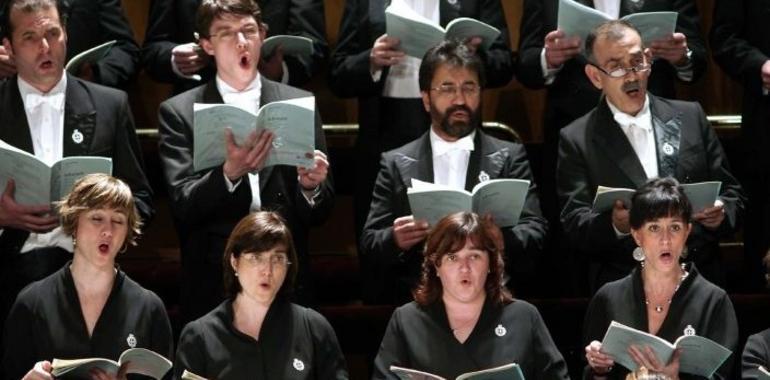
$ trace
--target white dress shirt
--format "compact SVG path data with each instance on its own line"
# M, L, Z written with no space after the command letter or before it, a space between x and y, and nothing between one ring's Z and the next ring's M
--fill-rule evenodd
M647 96L643 108L634 116L623 113L608 100L607 103L612 113L615 120L619 125L621 129L628 139L645 171L648 179L653 178L658 176L658 168L655 137L652 125L652 118L649 103L649 96Z
M409 56L404 56L400 63L390 66L389 73L385 80L381 96L393 98L420 98L420 93L418 77L421 59ZM399 6L405 6L409 8L419 15L436 24L440 23L439 4L439 0L393 0L392 5ZM383 69L372 71L372 77L374 81L379 81Z
M475 131L464 137L453 142L444 140L436 134L432 127L429 134L431 146L433 163L434 183L460 189L464 189L466 180L468 164L470 155L474 148L474 143Z
M18 76L18 86L28 123L35 156L50 166L63 158L63 136L65 105L65 98L67 83L67 77L64 73L59 82L48 92L44 94ZM31 233L21 248L22 253L39 248L56 246L72 252L74 249L71 238L62 231L60 226L47 233Z
M244 91L239 91L230 86L217 75L216 78L216 86L223 99L224 103L231 105L248 112L256 115L260 106L261 94L261 82L259 73ZM252 199L250 205L250 211L257 211L261 208L261 203L259 181L259 173L248 173L247 176L252 195ZM233 183L223 174L229 192L234 192L240 184L241 180Z

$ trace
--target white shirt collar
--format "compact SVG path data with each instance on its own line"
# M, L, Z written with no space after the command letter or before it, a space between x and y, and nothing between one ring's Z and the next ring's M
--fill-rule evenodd
M49 104L58 111L63 110L67 83L67 77L66 72L62 72L62 77L56 85L51 90L46 93L40 91L22 78L17 75L17 82L20 94L26 109L33 109L44 102Z
M622 112L610 102L607 97L606 101L613 115L614 120L622 127L625 128L634 125L648 131L652 130L651 114L650 109L650 102L649 95L647 95L642 109L635 115L630 115Z
M242 91L237 90L228 84L218 75L216 77L216 82L217 88L223 98L229 95L234 95L241 96L246 95L261 94L261 79L259 73L257 74L250 84Z
M430 138L432 153L434 157L443 155L450 151L457 150L474 151L474 145L475 129L469 134L453 142L446 141L434 132L433 128L431 126L430 133Z

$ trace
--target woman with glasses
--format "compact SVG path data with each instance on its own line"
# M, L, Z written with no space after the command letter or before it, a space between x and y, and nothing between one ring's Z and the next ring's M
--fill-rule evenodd
M427 238L420 282L413 294L415 300L397 309L391 318L376 358L373 379L399 379L390 369L391 366L405 367L451 379L465 373L517 363L526 379L568 379L567 367L536 308L525 301L513 299L504 284L503 240L501 231L491 220L472 213L456 213L440 220Z
M334 332L327 320L315 311L290 303L289 298L296 275L296 255L291 234L283 219L276 212L258 212L247 215L236 225L227 242L223 259L224 285L227 299L208 314L188 324L181 333L174 365L174 378L179 379L186 370L208 379L224 380L253 378L262 379L348 379L345 363Z

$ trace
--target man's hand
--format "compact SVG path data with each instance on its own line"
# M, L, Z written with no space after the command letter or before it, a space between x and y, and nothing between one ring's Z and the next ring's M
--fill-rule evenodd
M278 45L270 56L260 58L258 69L260 73L269 79L280 82L283 76L283 67L284 59L282 46Z
M622 233L626 234L630 232L629 215L629 210L625 206L621 200L616 200L613 206L612 213L612 223L615 228Z
M0 45L0 79L4 79L8 77L12 76L16 74L16 67L14 59L11 57L4 47L4 46Z
M77 76L81 79L88 81L93 82L95 81L93 67L88 61L80 66Z
M237 180L247 173L261 170L269 152L272 147L272 143L274 136L271 131L263 130L258 133L255 131L251 132L246 140L240 145L237 144L231 128L227 127L225 130L226 160L223 166L223 172L228 179L233 182Z
M50 215L51 209L50 205L39 205L29 206L16 203L14 196L15 190L15 180L9 179L5 189L0 199L0 226L5 227L15 228L37 233L44 233L52 230L59 225L59 217Z
M91 380L126 380L126 375L130 362L127 362L122 364L117 373L118 374L112 375L110 374L100 368L95 368L90 371L90 376Z
M545 37L545 46L544 44L546 62L549 69L554 69L559 67L572 58L581 52L581 41L580 37L574 36L566 39L563 32L559 30L555 30L548 33Z
M693 215L692 216L693 220L701 224L710 230L714 230L718 229L725 217L724 203L720 200L716 200L714 207L705 208L705 209Z
M650 49L654 57L662 58L668 61L675 66L682 66L688 63L687 50L687 39L685 35L681 33L673 33L671 36L653 41L650 45Z
M770 60L769 60L765 62L761 68L761 75L764 89L770 90Z
M32 369L21 379L24 380L53 380L53 376L51 375L52 367L51 363L48 361L42 361L36 363Z
M326 178L328 173L329 163L326 154L319 150L315 150L312 156L314 160L314 167L310 168L298 167L297 170L301 187L305 190L313 190L321 184Z
M428 233L429 227L428 223L425 221L416 221L413 216L409 215L395 219L393 223L393 234L397 247L403 251L407 251L415 245L425 239Z
M370 54L370 64L376 71L386 66L390 66L399 63L405 55L402 51L398 50L397 48L400 43L399 39L394 37L389 37L385 34L376 39Z
M178 71L187 76L193 75L203 68L210 64L211 57L207 54L203 50L197 43L193 42L189 43L178 45L172 49L172 64L176 67Z
M480 37L476 36L469 38L465 40L465 44L470 51L474 54L478 51L479 47L483 41L484 40Z

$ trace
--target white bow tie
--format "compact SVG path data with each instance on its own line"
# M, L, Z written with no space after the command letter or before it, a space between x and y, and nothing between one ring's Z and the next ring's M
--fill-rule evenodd
M439 156L451 151L457 150L474 151L474 143L470 136L466 136L454 142L450 142L440 139L436 139L432 148L434 155Z
M35 93L30 93L25 96L25 104L26 108L31 109L35 109L42 104L48 104L53 108L57 110L61 110L63 106L64 100L64 93L59 93L48 95L43 95Z
M632 125L646 130L651 128L649 117L645 112L640 112L635 116L630 115L620 112L616 112L613 117L616 122L622 126L627 127L632 126Z

